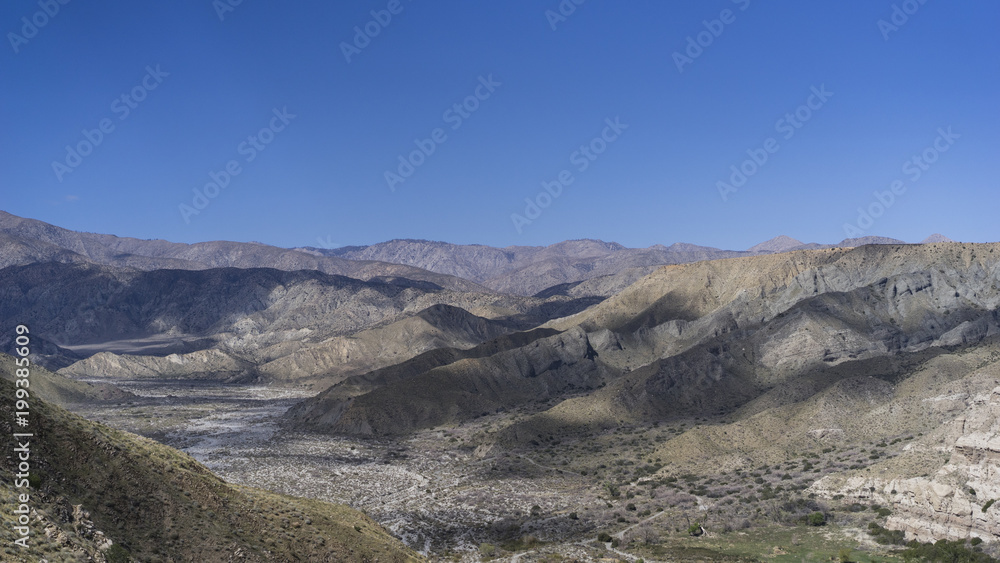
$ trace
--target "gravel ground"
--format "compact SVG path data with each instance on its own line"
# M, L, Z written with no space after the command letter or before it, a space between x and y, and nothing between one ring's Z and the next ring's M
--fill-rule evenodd
M445 431L422 432L402 440L361 440L312 434L287 433L279 427L279 416L309 394L294 389L184 381L118 381L114 383L140 396L140 400L118 405L80 407L74 410L87 418L152 438L187 452L227 481L288 494L347 504L366 512L409 545L434 559L446 556L477 562L480 543L493 543L530 534L544 541L579 541L596 527L587 518L569 519L571 511L603 519L605 505L581 476L517 457L478 459L463 441L496 421L485 419L479 423ZM600 552L602 547L566 544L567 549Z

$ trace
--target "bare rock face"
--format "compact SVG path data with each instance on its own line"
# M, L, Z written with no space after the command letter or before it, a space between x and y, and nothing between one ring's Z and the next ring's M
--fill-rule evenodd
M962 540L979 537L985 542L1000 542L1000 506L991 502L1000 500L1000 386L990 392L968 397L968 410L941 429L944 441L938 448L950 452L949 460L931 477L850 477L842 481L825 477L813 486L813 491L828 496L839 494L891 506L893 512L887 521L886 528L904 531L906 538L924 542L932 542L941 539Z
M905 531L907 537L923 541L933 541L940 538L963 539L978 537L986 541L1000 541L1000 506L983 509L990 500L1000 500L1000 387L996 387L990 394L974 397L966 415L955 420L951 425L961 433L953 443L951 457L932 479L921 478L907 479L895 485L896 495L889 489L890 497L898 512L888 519L888 527Z

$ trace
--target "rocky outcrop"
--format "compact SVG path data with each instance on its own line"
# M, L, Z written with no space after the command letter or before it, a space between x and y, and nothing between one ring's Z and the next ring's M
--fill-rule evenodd
M829 497L838 494L891 507L892 513L885 524L888 529L902 530L907 538L923 542L931 542L941 539L961 540L979 538L986 542L1000 541L1000 505L995 505L994 501L1000 502L1000 387L967 398L968 408L964 414L947 424L940 433L945 442L936 448L950 452L949 460L931 477L899 475L878 478L856 475L843 479L836 477L822 479L812 487L812 491Z

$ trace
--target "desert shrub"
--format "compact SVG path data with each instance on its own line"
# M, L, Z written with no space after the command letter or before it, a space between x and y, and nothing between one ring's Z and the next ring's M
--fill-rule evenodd
M702 535L704 531L700 523L696 523L689 526L687 531L689 535L696 537Z
M951 563L995 563L995 559L986 554L972 550L966 547L963 541L956 541L940 540L932 544L928 543L921 544L914 541L907 544L907 549L902 552L904 560L909 561L913 560L922 561L945 561Z
M817 511L809 514L806 518L807 524L811 526L822 526L826 524L826 516L821 512Z
M868 524L868 534L872 536L875 541L884 545L905 545L904 532L897 530L889 530L874 522Z
M600 532L597 536L597 541L603 543L607 543L612 541L612 537L606 532Z
M983 513L987 512L987 511L996 501L995 499L991 499L985 503L981 509Z
M116 543L104 552L104 556L108 563L128 563L132 560L128 552L121 546Z

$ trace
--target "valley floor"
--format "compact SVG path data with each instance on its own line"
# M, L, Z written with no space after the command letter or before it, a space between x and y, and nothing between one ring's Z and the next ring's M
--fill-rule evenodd
M603 479L623 475L624 457L641 459L652 451L648 445L664 440L680 429L640 429L626 437L615 434L591 442L547 444L527 452L478 457L471 445L479 434L495 431L503 421L489 416L459 427L423 432L402 440L359 440L310 434L287 433L278 426L279 415L307 395L291 389L184 381L117 381L119 385L141 397L123 405L77 408L79 415L155 439L189 453L227 481L293 495L343 503L362 510L433 561L594 561L604 558L632 561L754 560L789 561L831 560L843 548L864 549L852 553L855 561L891 561L897 559L865 533L866 515L847 515L823 527L723 523L738 512L719 509L712 485L726 482L721 475L685 483L697 494L686 494L677 488L610 494ZM707 533L696 538L688 534L692 522L706 522ZM593 468L609 466L601 478ZM731 476L735 488L741 477Z

